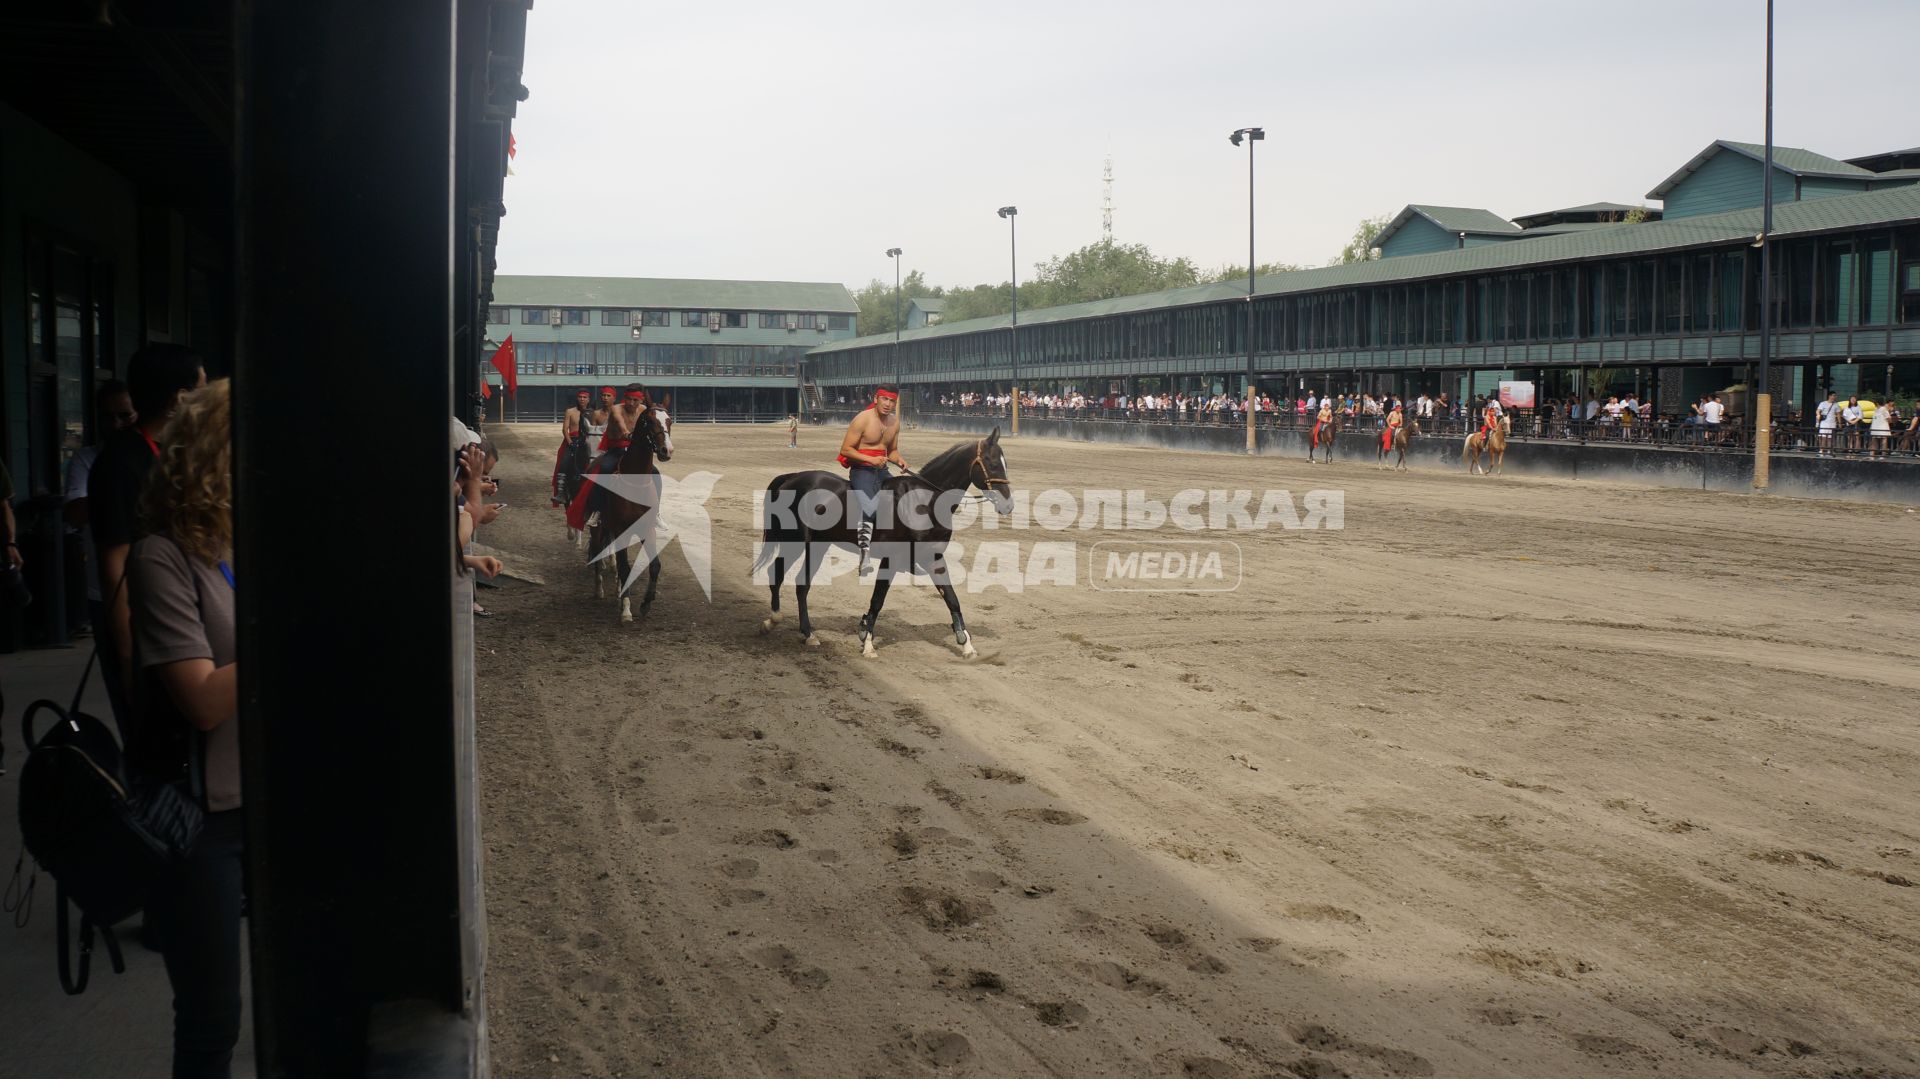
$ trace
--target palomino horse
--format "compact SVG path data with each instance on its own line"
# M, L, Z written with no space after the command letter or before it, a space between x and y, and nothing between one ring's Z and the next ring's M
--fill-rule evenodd
M1510 430L1510 418L1504 415L1490 433L1490 438L1484 438L1478 430L1467 436L1463 448L1463 462L1469 464L1471 474L1482 474L1481 455L1485 452L1491 467L1485 470L1485 474L1494 474L1500 472Z
M1311 428L1309 438L1309 463L1313 463L1319 448L1325 446L1326 462L1331 464L1336 437L1342 425L1342 418L1339 411L1335 409L1329 422L1323 424L1316 418Z
M635 615L625 585L630 569L629 550L642 545L648 532L657 526L659 489L655 488L656 506L630 501L610 487L604 493L604 505L591 529L590 547L595 578L596 598L604 598L610 578L620 606L619 622L632 623ZM670 461L673 447L660 413L651 406L640 413L629 445L616 464L612 474L627 476L660 476L655 460ZM655 598L660 568L657 553L649 560L647 585L641 601L640 615L644 617ZM620 544L610 560L606 556L609 546Z
M1390 451L1397 452L1397 459L1393 466L1394 470L1406 470L1405 460L1410 437L1419 433L1418 419L1414 417L1406 417L1402 425L1393 429L1390 437L1383 435L1377 454L1377 465L1383 470L1387 468L1387 455Z
M959 443L927 462L917 473L888 477L883 483L871 550L880 561L869 608L858 628L863 656L874 657L874 630L894 574L902 570L930 574L948 609L955 638L965 658L976 656L945 561L954 508L970 488L978 488L1002 516L1014 508L997 426L987 438ZM767 487L763 507L763 541L753 572L770 565L771 614L760 627L768 633L781 621L780 591L789 568L797 562L800 570L795 582L800 631L808 645L819 645L808 611L808 594L818 562L831 546L854 548L859 516L848 497L849 483L841 477L821 470L778 475ZM832 511L828 513L809 512L810 506Z

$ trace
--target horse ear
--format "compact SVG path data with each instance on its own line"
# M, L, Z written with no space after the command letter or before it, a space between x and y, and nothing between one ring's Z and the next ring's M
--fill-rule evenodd
M997 424L986 440L987 444L991 445L996 444L1000 434L1000 429Z

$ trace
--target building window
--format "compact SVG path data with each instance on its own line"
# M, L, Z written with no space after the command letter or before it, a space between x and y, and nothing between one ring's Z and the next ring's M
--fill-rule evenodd
M682 311L682 326L704 328L706 324L706 312L693 310Z
M511 323L511 309L503 306L490 306L488 310L487 323L491 325L503 325Z
M603 309L602 314L602 326L625 326L630 324L630 312L625 309Z
M642 325L650 327L670 327L672 323L672 312L664 310L646 310L641 313Z
M851 316L843 314L828 315L828 329L833 330L847 330L851 328Z
M749 324L749 312L721 312L722 326L726 328L746 328Z
M523 325L545 325L548 321L547 308L523 308L521 320Z
M813 316L808 314L781 312L762 312L760 316L759 327L765 329L784 329L790 326L797 329L803 326L809 327L813 326Z
M591 313L589 310L580 308L565 308L562 313L562 321L564 325L591 325L590 317Z

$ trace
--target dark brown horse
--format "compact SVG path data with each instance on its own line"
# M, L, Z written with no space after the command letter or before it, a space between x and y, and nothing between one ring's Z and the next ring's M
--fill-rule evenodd
M930 575L949 611L955 639L965 658L976 656L945 561L946 548L952 537L952 512L969 489L979 489L1002 515L1014 508L997 426L987 438L959 443L928 461L917 473L888 477L883 483L871 548L879 562L869 609L857 628L863 656L874 657L874 630L894 574L903 571ZM753 572L770 567L771 614L760 627L768 633L781 621L780 590L790 567L800 568L795 584L801 635L809 645L819 645L806 605L813 577L826 553L833 547L854 548L860 515L848 497L848 480L822 470L779 475L768 485L762 507L763 537Z
M588 468L592 460L592 449L587 438L584 434L568 441L562 450L561 467L561 489L564 505L570 505L578 495ZM569 525L569 532L577 547L585 547L586 532L572 529Z
M657 480L639 502L628 499L615 485L606 485L598 518L592 525L589 549L594 552L590 561L595 573L596 598L604 598L609 582L619 600L619 622L630 623L635 619L627 588L630 548L641 547L649 553L647 585L641 601L640 613L643 618L655 598L660 568L657 548L646 544L657 528L660 487ZM640 412L629 446L621 455L611 473L618 476L659 477L656 461L669 461L674 450L662 414L651 406Z
M1397 459L1393 466L1393 470L1403 470L1407 467L1405 463L1410 437L1419 433L1418 417L1406 417L1402 425L1392 429L1391 438L1383 436L1377 458L1378 465L1382 470L1387 467L1386 457L1389 452L1397 452Z

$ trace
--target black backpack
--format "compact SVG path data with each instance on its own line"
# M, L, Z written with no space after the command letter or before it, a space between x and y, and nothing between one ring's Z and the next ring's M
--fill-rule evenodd
M64 991L72 996L86 989L95 930L100 932L115 972L124 973L124 962L111 926L141 910L153 885L192 850L204 822L203 808L176 784L149 780L129 773L115 738L103 722L78 710L78 694L72 708L64 709L50 700L35 701L22 716L22 731L30 752L20 774L20 824L26 852L55 879L59 977ZM6 901L21 925L30 911L33 879L20 886L21 865L17 863ZM69 900L81 913L78 978L73 977L69 954ZM36 739L32 726L37 712L50 712L58 721Z

